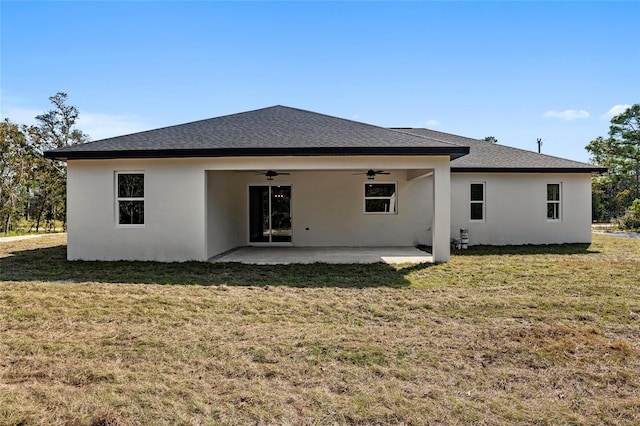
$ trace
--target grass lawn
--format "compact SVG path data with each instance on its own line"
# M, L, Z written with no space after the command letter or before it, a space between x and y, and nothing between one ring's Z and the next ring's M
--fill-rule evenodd
M65 262L64 235L0 244L0 424L67 424L71 425L338 424L640 424L640 241L596 234L592 245L474 248L453 256L449 264L394 267L383 265L319 265L251 266L231 264L120 262Z

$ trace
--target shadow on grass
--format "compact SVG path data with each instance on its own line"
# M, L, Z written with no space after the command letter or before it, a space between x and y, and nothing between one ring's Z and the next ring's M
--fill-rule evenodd
M399 288L409 286L409 282L404 275L406 271L399 271L385 263L367 264L303 264L281 265L247 265L236 263L222 263L194 262L172 263L129 261L100 262L94 261L66 261L66 244L52 247L10 252L8 257L0 258L0 281L35 281L62 282L140 283L147 284L255 286L281 286L315 288L322 287L357 288L380 287Z
M590 248L590 243L582 244L561 244L539 245L492 246L471 246L467 249L463 250L452 250L452 256L475 256L498 255L572 255L597 254L601 252Z
M281 286L314 288L321 287L356 288L380 287L399 288L410 286L410 282L406 278L407 274L434 266L434 264L417 264L398 269L384 263L366 264L330 264L248 265L236 263L180 262L171 263L132 261L66 261L66 244L52 247L23 250L9 251L7 257L0 258L0 281L19 281L78 282L164 284L186 285ZM565 244L561 245L487 246L472 246L465 250L453 250L451 256L526 255L573 255L598 254L597 250L589 249L590 244Z

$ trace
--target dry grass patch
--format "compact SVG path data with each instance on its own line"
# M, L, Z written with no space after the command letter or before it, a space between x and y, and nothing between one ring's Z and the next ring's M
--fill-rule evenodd
M267 267L233 265L65 262L60 236L0 245L0 424L134 425L139 424L521 424L640 424L640 241L595 235L592 246L477 248L453 257L451 263L393 269L384 265L314 265Z

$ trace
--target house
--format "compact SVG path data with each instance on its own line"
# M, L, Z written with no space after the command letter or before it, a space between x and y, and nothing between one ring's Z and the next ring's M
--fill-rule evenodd
M419 244L432 245L434 261L440 262L449 260L451 237L459 236L460 228L468 228L470 244L531 244L586 243L591 241L591 175L605 170L600 167L426 129L389 129L283 106L262 109L101 140L46 152L45 157L68 162L68 259L103 260L203 261L239 246L413 246Z

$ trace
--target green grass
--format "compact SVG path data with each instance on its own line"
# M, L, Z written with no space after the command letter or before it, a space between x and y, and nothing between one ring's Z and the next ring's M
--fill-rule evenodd
M36 232L35 221L28 221L24 219L20 219L17 224L14 224L8 232L0 232L0 237L34 235L52 233L58 233L65 232L63 224L61 221L49 222L43 221L40 223L39 232Z
M448 264L391 267L386 265L319 265L253 266L230 264L123 262L66 262L62 235L0 245L0 424L142 425L151 424L597 424L640 424L640 240L595 235L593 245L501 247L476 247L455 254Z
M381 263L370 265L328 265L324 264L308 265L282 265L250 266L235 263L217 264L202 262L169 263L120 261L116 262L66 262L66 249L63 236L52 237L38 240L22 240L11 245L11 255L0 260L0 280L11 281L22 281L132 283L197 285L263 286L318 287L400 287L409 285L403 274Z

